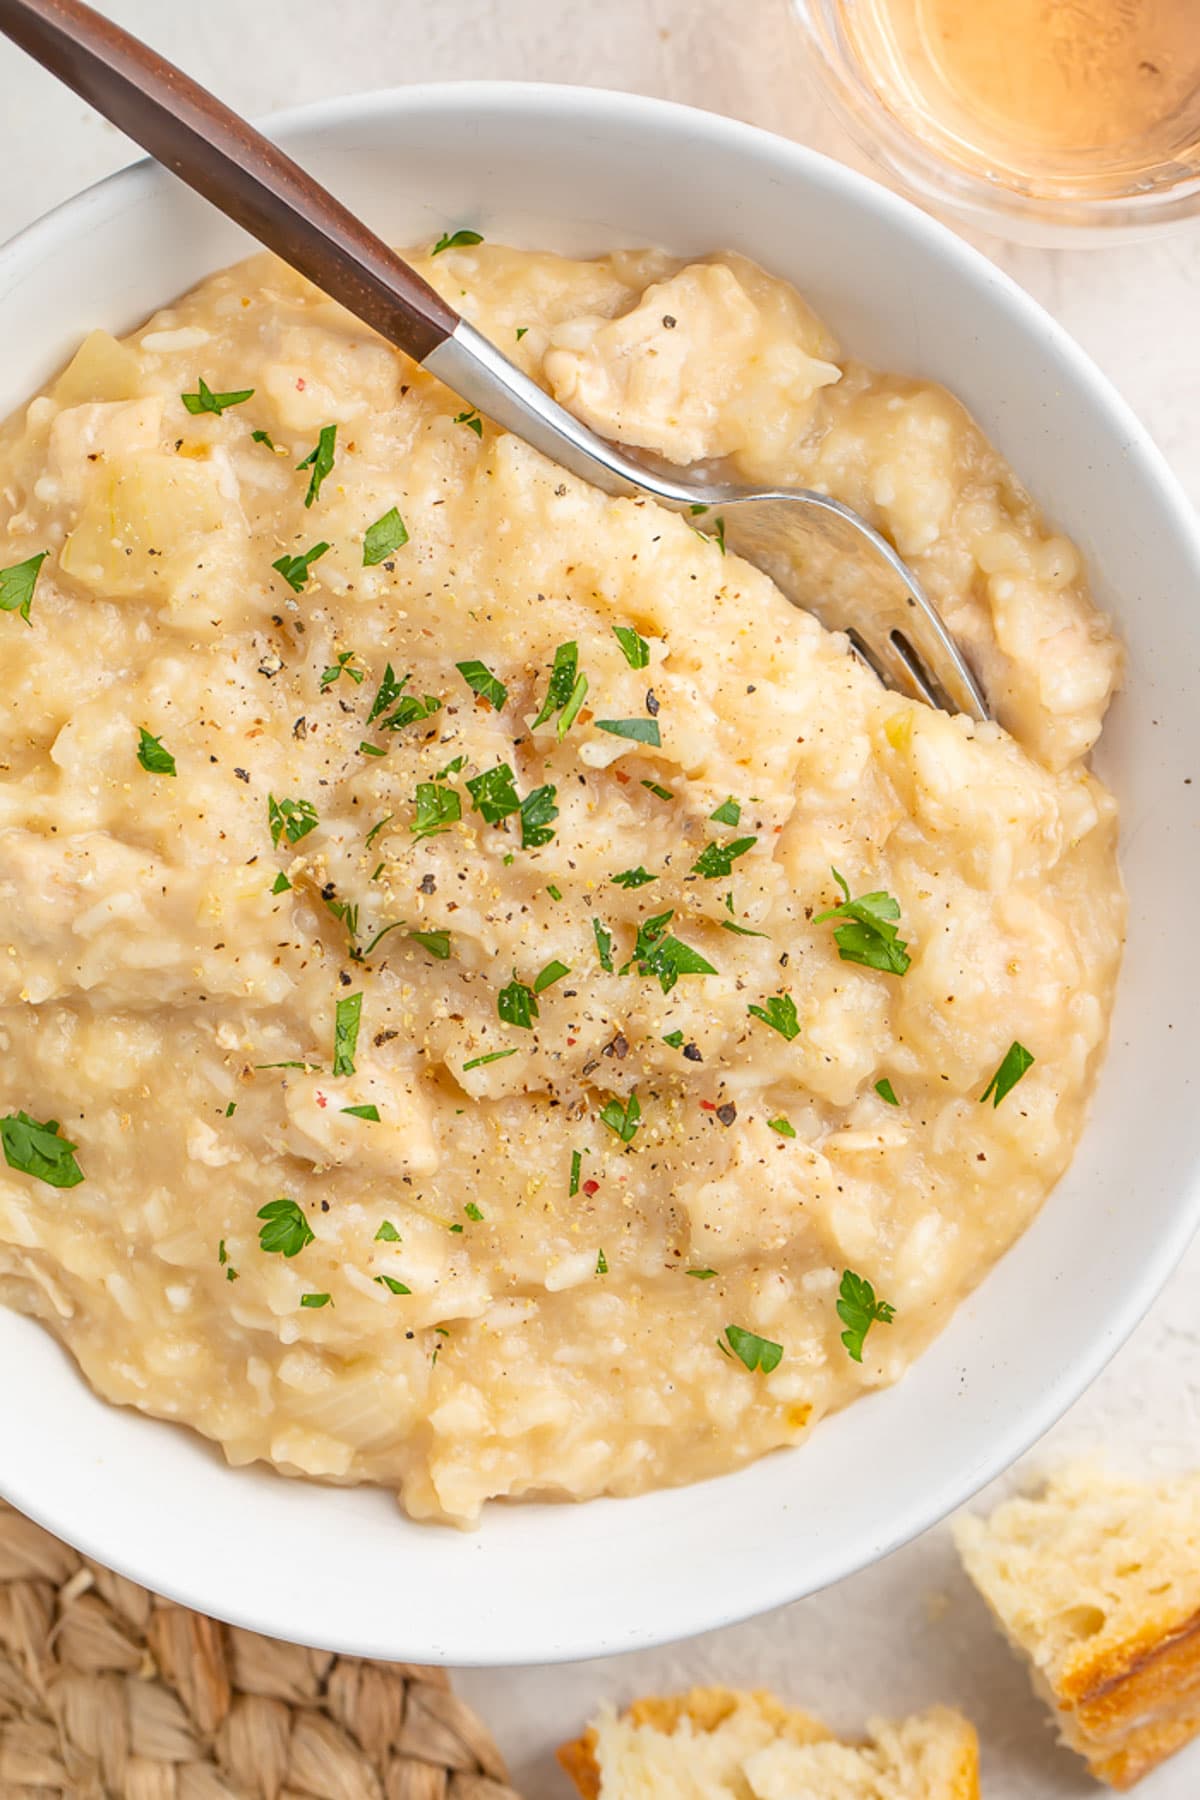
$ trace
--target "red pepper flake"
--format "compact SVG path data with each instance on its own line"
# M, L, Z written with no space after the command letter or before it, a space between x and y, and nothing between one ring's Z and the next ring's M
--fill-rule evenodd
M297 391L304 391L306 387L306 382L303 376L297 378L296 383L296 387Z
M619 770L614 771L616 780L623 785L628 784L630 777L627 773Z
M323 1109L328 1106L328 1097L319 1091L316 1096L316 1102L319 1107Z
M599 1182L594 1179L587 1179L582 1185L583 1192L590 1197L594 1195L599 1189Z
M567 1037L566 1041L567 1047L574 1047L578 1042L577 1038L571 1037Z
M710 1112L716 1112L717 1108L715 1103L704 1100L699 1101L700 1109Z

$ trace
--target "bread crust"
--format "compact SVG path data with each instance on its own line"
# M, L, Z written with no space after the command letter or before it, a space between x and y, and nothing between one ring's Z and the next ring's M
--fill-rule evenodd
M1146 1620L1136 1634L1090 1655L1086 1643L1078 1648L1064 1668L1058 1686L1062 1704L1074 1710L1091 1731L1119 1730L1134 1723L1148 1711L1177 1701L1191 1688L1200 1689L1200 1611L1181 1622L1168 1616Z
M595 1754L597 1739L594 1729L588 1727L581 1736L558 1747L556 1754L558 1762L575 1786L582 1800L599 1800L601 1781L599 1764Z
M1089 1770L1098 1780L1119 1791L1126 1791L1192 1740L1200 1729L1200 1711L1187 1718L1171 1722L1148 1724L1132 1732L1118 1749L1103 1755L1080 1744L1072 1745L1085 1756Z
M1119 1790L1127 1789L1200 1732L1200 1611L1181 1622L1172 1614L1146 1619L1136 1634L1092 1652L1086 1643L1075 1652L1052 1689L1069 1743L1084 1755L1093 1774Z
M672 1696L648 1696L631 1703L623 1715L637 1725L647 1725L670 1736L685 1716L698 1731L713 1731L739 1707L752 1707L781 1736L802 1744L830 1741L834 1734L813 1716L784 1704L767 1691L742 1692L721 1687L707 1687ZM944 1792L927 1796L929 1800L980 1800L978 1742L974 1729L957 1714L945 1714L960 1727L955 1764ZM557 1759L578 1790L581 1800L601 1800L601 1773L596 1754L597 1734L590 1726L580 1737L559 1747Z

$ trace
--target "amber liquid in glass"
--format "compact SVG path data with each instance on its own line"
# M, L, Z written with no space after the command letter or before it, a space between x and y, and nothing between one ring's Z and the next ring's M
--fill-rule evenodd
M1200 0L842 0L842 27L868 79L891 111L943 154L974 168L989 166L1016 177L1033 192L1053 177L1097 179L1123 174L1135 190L1143 170L1147 181L1161 179L1175 165L1193 163L1200 148Z

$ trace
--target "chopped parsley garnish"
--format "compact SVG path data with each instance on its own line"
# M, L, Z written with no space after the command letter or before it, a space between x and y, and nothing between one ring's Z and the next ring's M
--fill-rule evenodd
M529 328L524 326L516 328L515 334L516 340L518 343L527 332Z
M373 1104L363 1104L340 1108L342 1114L373 1122L380 1122L380 1116L377 1106Z
M474 807L488 824L495 824L521 808L521 802L515 790L513 772L508 764L500 763L466 782L466 787L471 795Z
M433 248L431 255L436 255L448 249L475 245L484 241L481 233L463 227L452 234L443 234Z
M598 1253L594 1272L598 1275L603 1275L609 1273L609 1266L603 1249L600 1249Z
M0 1141L8 1166L57 1188L70 1188L84 1181L84 1176L74 1156L77 1146L61 1135L58 1121L50 1119L41 1123L22 1110L0 1119Z
M273 452L277 449L269 433L265 430L260 429L252 431L251 436L253 442L263 444Z
M296 593L302 592L308 581L312 564L327 553L331 545L322 540L303 553L282 556L271 565Z
M701 1280L708 1280L716 1277L718 1272L710 1268L690 1268L684 1271L687 1276Z
M900 906L895 898L883 891L872 892L856 900L851 899L849 885L835 867L832 873L844 896L842 904L818 914L812 923L819 924L830 919L844 920L833 933L842 960L902 976L909 968L911 960L906 951L907 941L899 938L895 922L900 916Z
M402 928L404 922L398 920L383 926L363 949L351 949L351 956L353 960L361 962L365 961L381 940L393 930Z
M782 1115L776 1118L767 1121L768 1127L784 1138L795 1139L797 1135L795 1129L787 1118Z
M1035 1058L1024 1046L1014 1040L980 1098L982 1104L991 1099L994 1108L998 1106L1034 1062Z
M423 696L407 695L403 697L395 712L382 722L379 729L388 730L398 730L432 716L441 709L442 703L438 697L427 694Z
M690 872L710 879L729 876L732 872L733 862L748 852L759 841L753 836L736 838L725 845L710 841L700 853Z
M497 1004L498 1016L503 1022L525 1029L531 1029L533 1022L539 1015L539 1006L533 990L515 978L499 992Z
M484 1219L484 1215L476 1203L472 1202L467 1202L464 1207L464 1211L468 1219L474 1222L482 1222Z
M239 1278L238 1271L230 1264L225 1239L219 1240L218 1251L218 1265L226 1269L226 1282L234 1282Z
M188 413L194 416L209 413L220 416L226 409L247 402L254 394L254 389L215 393L207 386L203 378L198 378L198 392L181 394L180 398Z
M651 780L643 779L641 785L661 800L670 801L675 797L671 790Z
M327 1292L310 1292L302 1295L300 1299L301 1308L314 1309L319 1309L331 1304L331 1295Z
M423 698L412 694L404 694L404 690L412 677L410 672L397 681L392 665L388 662L366 722L371 725L399 701L395 711L379 723L378 730L399 730L432 715L441 709L442 702L435 696L426 694Z
M136 754L138 763L147 772L174 777L177 772L174 756L163 745L161 739L152 735L143 727L139 727L139 741Z
M374 1277L376 1283L383 1286L394 1295L410 1295L412 1290L405 1284L396 1278L386 1275L378 1275Z
M352 666L355 652L347 651L338 653L335 663L326 667L320 678L320 691L324 693L344 674L350 678L355 685L361 685L365 677L363 671Z
M731 1324L726 1327L725 1338L729 1348L750 1372L759 1370L768 1375L778 1366L784 1351L780 1344L764 1338L739 1326Z
M329 424L320 429L317 445L296 467L298 472L311 468L310 480L304 503L306 508L311 508L317 499L324 481L334 467L337 424Z
M561 644L556 648L546 694L540 710L533 722L532 729L537 729L568 704L576 683L578 655L577 642L570 641Z
M461 818L461 798L456 789L443 786L436 782L422 782L417 785L415 800L415 817L409 831L418 839L440 833Z
M30 615L32 601L37 580L41 567L49 552L40 552L20 563L0 570L0 611L16 611L27 623L31 623Z
M516 1046L482 1055L461 1065L464 1072L505 1059L518 1053Z
M395 814L389 814L380 819L368 832L365 839L365 847L370 848L379 833L393 818Z
M460 772L465 765L466 757L460 754L452 759L440 770L436 772L434 780L443 781Z
M555 786L547 784L533 789L519 805L521 824L521 843L523 849L538 848L551 841L555 834L549 823L558 816Z
M483 429L482 420L476 408L470 408L454 416L454 422L464 424L482 439Z
M449 930L444 929L426 931L412 929L408 933L409 938L419 943L438 960L449 960L451 946Z
M614 968L612 953L613 938L610 930L597 918L593 917L592 923L598 958L602 969L611 974Z
M375 1235L374 1241L395 1242L401 1242L401 1234L390 1220L385 1220L380 1225Z
M314 1241L315 1236L301 1207L292 1197L282 1197L268 1203L258 1212L257 1217L265 1222L259 1231L259 1247L264 1252L292 1258Z
M273 847L278 846L281 836L285 836L290 844L297 843L317 827L319 819L315 806L306 799L284 799L277 802L273 795L268 795L268 819Z
M562 891L554 884L547 884L546 891L554 901L561 901L562 897Z
M367 724L371 724L386 711L400 695L411 676L407 674L400 682L396 680L392 664L388 662L368 715Z
M359 992L337 1000L335 1011L335 1038L333 1072L334 1077L354 1075L355 1071L355 1056L360 1025L363 994Z
M661 747L661 735L656 719L635 718L615 720L595 720L596 728L607 733L624 739L641 743L654 747Z
M408 531L398 510L394 505L369 527L364 535L363 550L363 567L376 566L408 542Z
M582 1163L582 1153L576 1150L572 1152L569 1183L569 1197L574 1197L579 1193Z
M656 880L656 876L647 871L640 865L635 868L628 869L612 875L609 879L614 884L626 889L634 889Z
M673 916L673 909L640 923L632 957L621 969L622 975L636 963L639 974L656 976L664 994L670 992L682 974L717 974L716 969L694 948L667 934L666 928Z
M890 1324L894 1318L894 1307L888 1303L878 1300L871 1282L846 1268L842 1275L836 1311L847 1329L841 1336L841 1340L852 1360L861 1363L865 1338L873 1323Z
M664 1035L662 1039L664 1043L673 1048L679 1048L683 1045L684 1039L684 1032L678 1029Z
M224 1116L227 1118L233 1116L237 1109L237 1103L231 1100L227 1105Z
M334 918L344 925L351 945L355 944L358 934L359 904L341 900L333 896L323 896L325 905Z
M760 1020L789 1041L799 1035L800 1026L794 1001L789 994L770 997L762 1006L752 1004L748 1006L748 1012Z
M625 658L630 667L636 670L648 666L650 660L648 644L633 627L614 625L613 630Z
M631 1142L638 1128L641 1117L641 1106L634 1091L623 1106L617 1098L610 1099L601 1110L599 1115L601 1122L627 1144Z
M534 979L533 990L535 994L540 994L570 973L569 966L556 959L547 963Z
M507 700L507 688L482 661L474 659L456 664L458 671L474 693L489 702L496 712L501 712Z
M874 1084L875 1091L885 1103L891 1106L898 1106L899 1102L889 1079L883 1078Z
M360 754L368 755L374 757L381 757L386 755L386 748L372 744L364 740L359 743L358 750Z
M569 697L558 719L556 729L559 742L563 740L579 714L588 691L589 685L587 675L580 671L576 678Z
M720 823L735 827L740 823L741 805L731 796L710 814L710 821Z
M718 516L714 522L715 529L713 534L722 555L726 554L725 525L724 516Z

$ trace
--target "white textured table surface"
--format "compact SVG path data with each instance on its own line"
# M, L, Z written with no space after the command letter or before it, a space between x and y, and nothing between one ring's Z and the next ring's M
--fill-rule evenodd
M808 86L801 42L781 0L328 0L104 0L103 9L149 39L237 107L254 114L333 94L426 79L497 77L580 82L655 94L738 116L862 164ZM958 1572L946 1531L938 1529L877 1567L816 1598L755 1621L654 1653L555 1669L463 1674L460 1685L496 1730L527 1800L547 1800L566 1791L549 1758L553 1744L574 1731L600 1696L623 1698L706 1680L777 1686L840 1727L855 1729L866 1716L944 1700L960 1704L981 1728L985 1800L1062 1800L1096 1793L1072 1757L1057 1748L1021 1672ZM1081 340L1138 410L1200 504L1200 354L1196 329L1200 265L1200 222L1180 233L1139 246L1082 252L987 248ZM1200 1252L1197 1247L1132 1341L1030 1461L1037 1463L1114 1444L1165 1462L1200 1461ZM127 141L7 47L0 44L0 239L132 155ZM1143 1784L1144 1800L1195 1800L1200 1790L1200 1745Z

